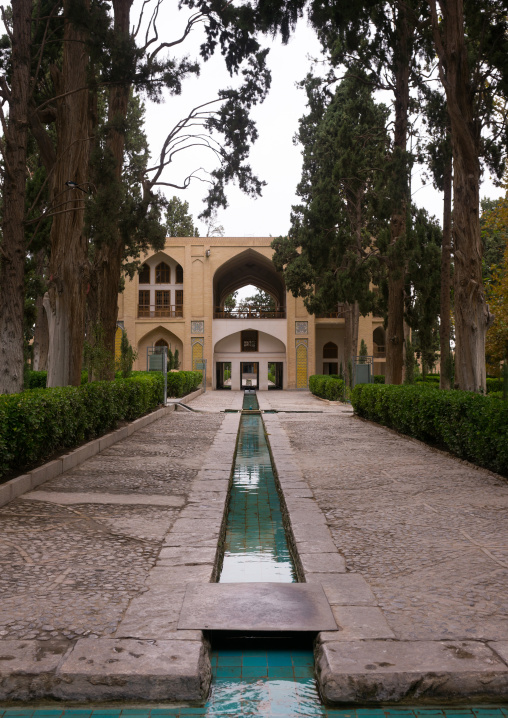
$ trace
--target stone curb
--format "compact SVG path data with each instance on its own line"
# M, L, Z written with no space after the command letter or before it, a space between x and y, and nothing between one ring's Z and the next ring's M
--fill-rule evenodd
M306 582L321 582L340 630L319 633L315 644L315 661L317 681L325 702L352 705L411 702L422 704L440 700L458 703L473 700L486 703L498 702L508 696L508 642L456 641L398 641L391 629L368 584L360 573L347 572L345 562L332 539L326 520L300 468L278 414L264 414L263 419L267 431L271 453L282 492L298 558L299 567Z
M175 409L174 404L160 408L130 423L126 426L97 438L56 459L0 485L0 508L23 494L60 475L66 471L79 465L107 448L131 435L135 432L161 418Z
M2 642L3 657L0 672L0 700L30 701L37 698L77 701L144 700L183 701L203 700L206 696L211 676L211 671L207 648L202 640L141 640L100 638L96 639L81 639L72 645L65 641L10 640Z

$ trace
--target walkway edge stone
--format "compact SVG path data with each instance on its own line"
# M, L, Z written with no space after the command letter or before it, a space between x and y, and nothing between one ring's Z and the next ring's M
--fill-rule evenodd
M451 641L368 641L318 643L316 655L316 670L321 691L325 701L330 703L355 704L390 702L418 702L447 701L460 703L466 701L491 702L506 698L508 687L508 668L487 645L481 642Z
M75 467L109 447L131 435L136 431L150 424L176 409L174 405L168 405L135 420L124 427L92 440L57 459L47 463L25 474L14 478L0 485L0 508L25 493L58 476L68 470ZM190 397L194 398L195 391Z

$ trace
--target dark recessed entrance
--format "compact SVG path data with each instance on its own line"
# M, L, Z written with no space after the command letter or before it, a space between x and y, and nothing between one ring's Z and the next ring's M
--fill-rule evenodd
M230 391L231 387L231 362L216 362L216 386L217 390L225 389Z
M241 382L241 388L243 389L248 388L259 389L259 362L240 362Z
M268 362L268 389L275 390L283 390L283 362Z

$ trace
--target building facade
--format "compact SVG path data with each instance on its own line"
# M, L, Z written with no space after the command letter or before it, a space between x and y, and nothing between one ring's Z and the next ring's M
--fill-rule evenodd
M119 325L125 329L130 342L138 353L134 369L147 369L147 354L158 346L167 346L174 353L177 349L181 369L190 370L206 363L208 387L240 389L249 386L263 390L271 388L307 389L309 376L316 373L337 374L344 359L344 318L341 311L325 317L315 317L307 312L301 298L295 298L286 291L282 275L276 271L272 259L271 237L192 237L187 238L168 238L163 251L146 254L140 273L132 280L127 279L124 292L119 295ZM385 354L383 319L370 316L360 317L359 342L364 339L374 364L374 374L384 374ZM269 293L274 298L275 306L251 310L229 309L224 304L227 296L246 285L253 285Z

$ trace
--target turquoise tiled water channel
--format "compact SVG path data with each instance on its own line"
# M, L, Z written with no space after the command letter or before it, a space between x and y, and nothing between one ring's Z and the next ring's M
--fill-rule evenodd
M220 582L292 582L296 580L283 525L280 504L262 420L259 414L244 414L241 420L228 517L223 561ZM256 395L246 395L245 402L257 409Z

